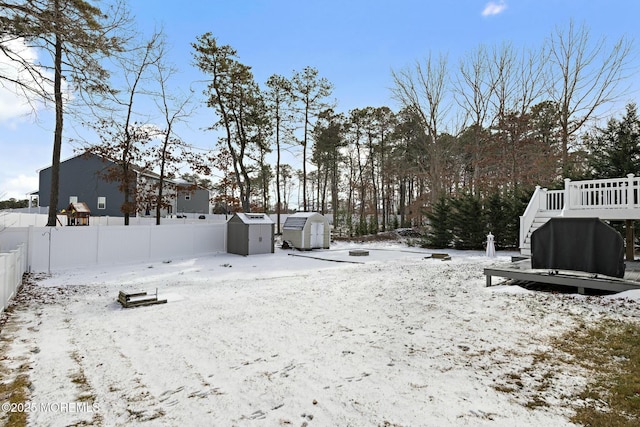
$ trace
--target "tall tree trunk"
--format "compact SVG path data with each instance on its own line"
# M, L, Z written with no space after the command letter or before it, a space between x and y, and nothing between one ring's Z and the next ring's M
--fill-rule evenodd
M339 225L338 218L338 202L339 204L338 198L339 194L338 193L338 165L336 160L332 166L331 186L332 198L332 205L331 209L333 216L333 224L334 228Z
M276 226L276 233L277 235L281 234L280 226L281 220L281 200L280 177L280 165L281 161L280 142L280 123L279 112L276 118L276 149L277 153L276 166L276 219L277 217Z
M302 167L303 165L302 173L303 183L302 187L303 193L303 209L306 213L307 209L306 182L307 177L306 166L307 146L309 111L309 102L307 99L305 106L305 123L304 128L303 151L303 156Z
M399 188L399 193L400 198L399 202L400 224L401 227L406 227L405 209L406 207L406 178L402 177L400 181Z
M63 101L61 89L62 73L62 41L61 36L56 35L55 40L55 55L54 60L55 64L54 85L55 109L55 124L53 150L52 158L51 179L50 202L48 217L47 226L56 226L57 220L57 210L59 199L59 180L63 125ZM54 2L55 12L58 13L59 7L58 0Z

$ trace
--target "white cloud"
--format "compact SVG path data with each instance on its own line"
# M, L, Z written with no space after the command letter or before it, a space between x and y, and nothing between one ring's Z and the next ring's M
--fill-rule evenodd
M503 12L507 7L506 3L503 1L498 2L490 1L491 2L487 3L482 13L483 16L490 16L499 14Z
M27 193L37 190L39 183L38 175L28 176L21 174L18 177L10 179L3 183L4 188L0 188L0 200L6 200L10 198L14 198L20 200L25 199Z
M42 108L42 103L35 96L31 96L31 103L24 92L17 84L7 80L0 80L0 122L10 122L16 119L24 118L38 109ZM20 66L5 55L0 52L0 74L8 79L20 81L28 85L32 85L36 88L36 81L30 74L19 68ZM33 64L37 62L37 54L36 50L25 45L23 41L19 39L14 39L4 42L9 50L17 53L20 57ZM42 70L42 74L50 77L52 73ZM50 93L53 93L52 87L49 87ZM45 86L51 86L46 83Z

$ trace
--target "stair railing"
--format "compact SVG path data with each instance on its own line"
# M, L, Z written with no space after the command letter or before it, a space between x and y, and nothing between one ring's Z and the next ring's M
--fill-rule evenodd
M519 244L521 249L524 245L526 235L530 229L536 217L538 211L542 209L546 209L547 199L546 194L548 189L537 186L526 208L524 213L520 218L520 229Z

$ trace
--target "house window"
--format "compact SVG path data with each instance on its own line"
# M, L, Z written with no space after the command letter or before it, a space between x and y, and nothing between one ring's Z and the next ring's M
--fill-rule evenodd
M70 196L69 199L69 203L72 204L78 203L78 196Z
M98 197L98 201L97 206L98 209L106 209L106 197Z

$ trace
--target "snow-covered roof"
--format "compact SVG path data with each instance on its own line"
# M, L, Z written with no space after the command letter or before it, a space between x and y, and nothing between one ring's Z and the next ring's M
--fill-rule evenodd
M275 224L268 215L264 213L236 213L235 215L242 220L243 223L248 224Z
M297 212L295 213L290 215L289 217L307 217L305 218L311 217L316 215L320 215L319 213L315 212Z

